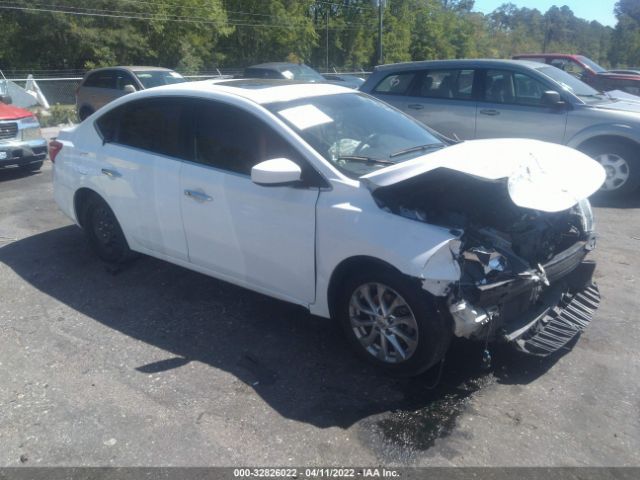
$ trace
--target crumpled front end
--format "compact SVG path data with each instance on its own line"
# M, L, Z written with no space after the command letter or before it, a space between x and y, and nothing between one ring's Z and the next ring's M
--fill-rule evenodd
M442 169L414 180L375 191L374 196L382 208L414 220L448 227L453 239L442 244L426 263L421 276L423 289L442 300L443 310L450 314L455 336L484 341L500 340L509 342L524 352L536 355L548 355L563 347L589 324L599 304L599 292L593 281L594 263L585 258L596 245L592 212L588 200L584 199L561 211L543 211L516 205L510 197L506 180L488 181L458 172Z

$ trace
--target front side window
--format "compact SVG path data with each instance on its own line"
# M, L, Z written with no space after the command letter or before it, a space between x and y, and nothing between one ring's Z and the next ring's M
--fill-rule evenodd
M444 98L468 100L472 98L474 70L449 70L433 70L425 73L419 89L418 96L430 98Z
M153 98L155 99L142 100L131 102L108 112L97 120L96 124L104 142L114 142L119 144L144 150L150 152L177 158L187 158L187 153L184 133L186 106L183 100L176 98Z
M387 76L378 84L374 90L377 93L402 95L406 94L417 73L415 72L404 72L406 73L392 74Z
M123 72L118 72L116 78L116 89L120 90L124 90L125 85L131 85L135 87L136 87L136 83L130 74Z
M162 70L158 71L138 71L134 73L145 89L151 88L159 86L169 85L186 82L186 79L176 72L172 71L165 71Z
M360 93L341 93L268 104L267 108L285 122L324 158L347 175L355 178L396 163L402 162L446 146L434 132L410 117L380 101Z
M299 155L288 142L256 116L239 108L220 103L209 102L199 107L196 115L195 130L195 159L198 163L245 175L250 175L252 167L263 161L278 158L286 158L300 164L305 178L306 162L302 162Z
M585 68L580 65L576 62L572 60L568 59L554 59L551 61L551 65L564 71L578 78L582 78L586 71Z
M484 99L489 102L495 103L512 104L527 106L543 106L542 101L544 93L548 89L542 82L523 73L500 70L488 70L486 73L484 91Z
M588 58L583 56L578 56L579 60L590 68L596 73L602 73L607 71L607 70L592 60Z

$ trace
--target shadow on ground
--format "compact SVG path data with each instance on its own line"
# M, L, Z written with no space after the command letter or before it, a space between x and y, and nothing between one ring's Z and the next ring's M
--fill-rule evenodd
M120 272L111 272L90 253L78 227L68 226L17 241L0 248L0 260L37 289L102 324L168 352L167 358L150 365L127 365L130 370L146 374L179 368L192 361L199 361L230 373L253 388L258 395L282 416L323 428L335 426L346 428L366 417L393 411L376 425L389 440L423 450L451 429L471 394L489 383L529 383L545 372L554 363L520 355L507 348L494 348L493 371L481 370L482 345L456 341L444 364L414 379L397 379L386 377L363 363L352 354L340 331L332 322L309 315L304 309L266 297L149 257L143 257Z
M41 173L40 169L35 171L17 167L11 167L9 168L0 168L0 182L9 181L28 177L33 175L37 175Z
M589 199L594 207L623 209L638 208L640 207L640 190L636 190L635 192L629 195L621 197L613 196L598 192Z

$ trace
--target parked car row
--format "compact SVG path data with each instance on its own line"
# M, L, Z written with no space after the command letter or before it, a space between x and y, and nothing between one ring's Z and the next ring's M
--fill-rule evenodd
M121 96L137 91L164 85L168 85L185 82L185 78L173 70L157 67L120 66L96 69L89 72L85 75L76 92L76 107L79 119L83 120L103 106ZM322 75L307 65L282 62L276 62L257 65L246 68L240 78L253 78L278 79L314 83L332 83L356 89L364 83L364 79L355 75L333 74Z
M339 321L353 347L361 356L388 372L413 376L442 360L454 335L480 341L501 341L529 354L546 356L562 348L589 324L600 300L593 278L595 264L585 258L595 245L593 217L588 198L605 180L604 168L578 150L551 143L521 139L481 139L457 143L371 95L327 83L306 84L265 79L236 79L172 84L117 98L77 126L63 130L50 147L54 170L54 195L61 210L83 229L96 254L106 262L125 263L137 251L304 307L314 314ZM445 63L379 67L364 88L412 112L430 114L431 98L442 102L440 113L426 119L451 136L476 137L478 115L516 120L524 114L511 110L511 99L526 99L544 124L549 114L567 119L584 92L559 91L552 78L531 64Z

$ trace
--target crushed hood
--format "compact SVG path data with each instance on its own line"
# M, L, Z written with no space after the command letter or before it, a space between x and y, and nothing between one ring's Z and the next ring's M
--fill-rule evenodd
M565 146L527 139L492 139L467 141L368 174L360 178L372 191L399 183L421 175L427 175L434 170L444 168L464 173L482 180L491 181L507 181L509 195L514 203L520 207L550 212L556 212L568 209L598 190L605 180L605 171L598 163L579 151Z

